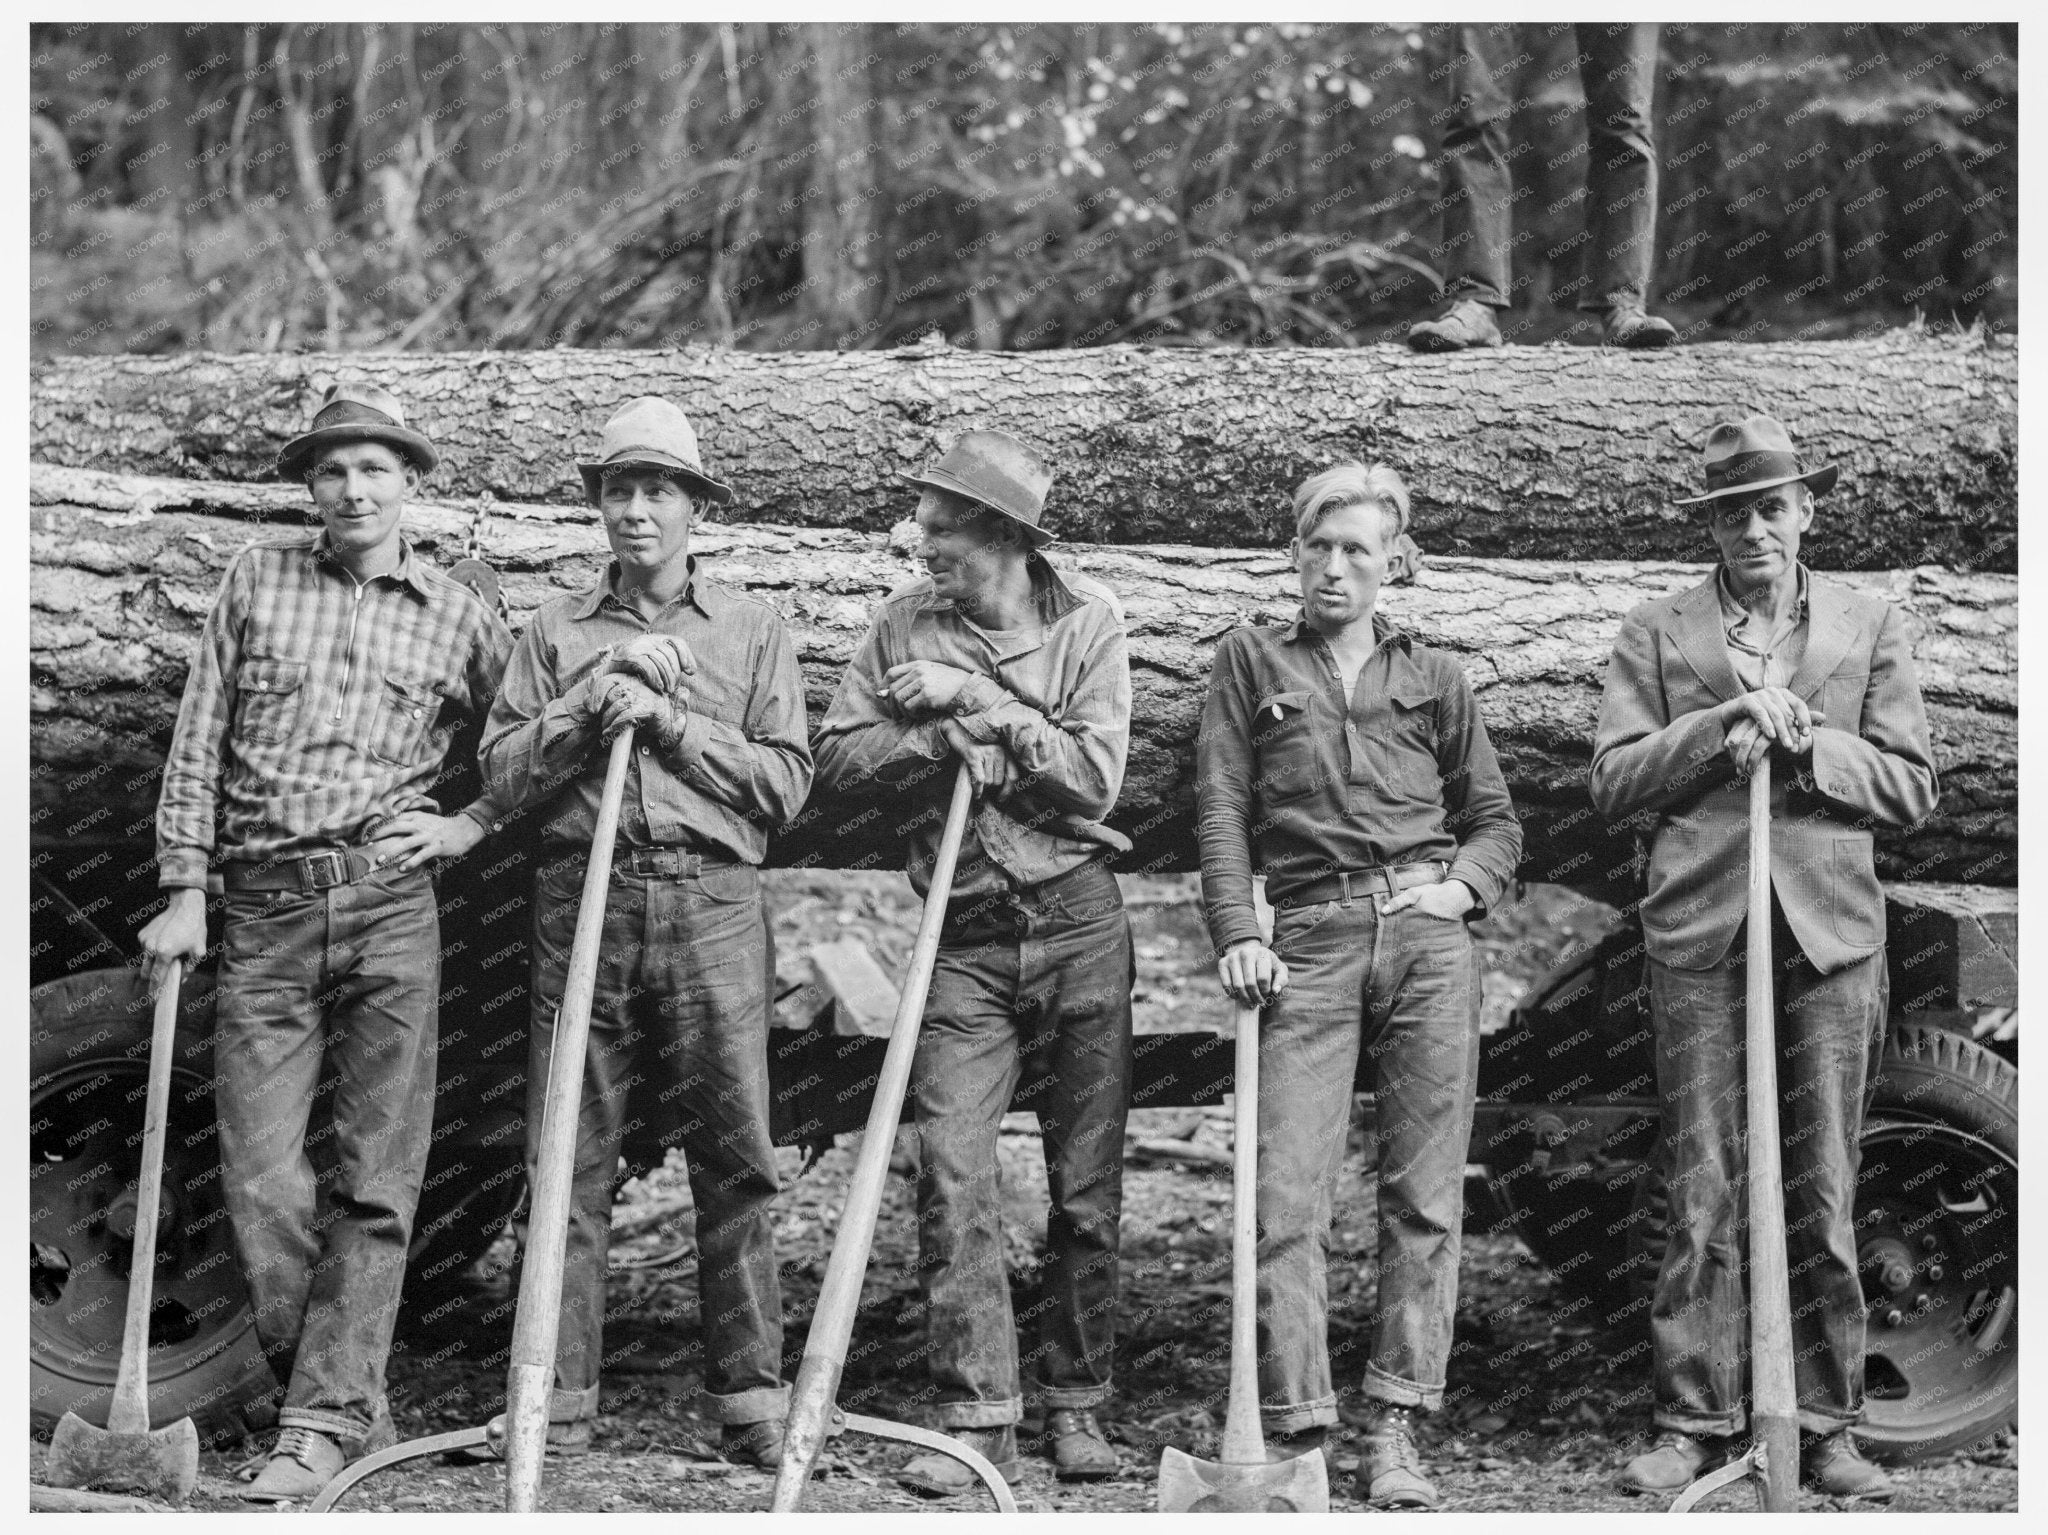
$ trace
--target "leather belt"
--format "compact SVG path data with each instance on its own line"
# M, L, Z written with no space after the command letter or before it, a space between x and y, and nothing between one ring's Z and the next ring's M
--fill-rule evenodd
M230 860L221 866L223 888L230 892L293 890L308 894L356 882L374 871L369 857L359 849L334 847L301 857L262 862Z
M717 858L677 846L653 845L614 849L613 875L646 878L695 878L701 873L740 866L738 860Z
M1335 901L1350 902L1355 899L1382 894L1391 895L1402 889L1440 882L1448 878L1449 864L1444 859L1330 873L1288 890L1271 900L1276 910Z

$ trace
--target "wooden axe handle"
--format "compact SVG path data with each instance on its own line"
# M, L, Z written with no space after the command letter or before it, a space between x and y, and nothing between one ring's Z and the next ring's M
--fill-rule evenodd
M1765 1511L1790 1511L1796 1508L1798 1445L1779 1127L1771 903L1771 762L1767 753L1752 772L1749 789L1749 860L1746 969L1746 1068L1748 1248L1753 1432L1766 1454Z
M122 1350L106 1427L114 1434L147 1434L151 1426L148 1399L149 1323L153 1305L153 1277L165 1155L166 1123L183 962L173 959L155 998L143 1136L143 1143Z
M574 1163L591 1008L617 824L635 735L629 726L614 739L588 857L571 954L553 1036L530 1219L508 1368L506 1422L507 1511L530 1512L536 1508L552 1388Z
M910 1072L958 855L970 807L972 783L964 760L959 766L923 912L855 1168L847 1192L786 1418L784 1450L771 1510L794 1512L824 1441L848 1347Z

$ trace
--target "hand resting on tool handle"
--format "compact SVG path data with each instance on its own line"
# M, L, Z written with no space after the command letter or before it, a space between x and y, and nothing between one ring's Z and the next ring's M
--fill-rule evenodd
M183 961L189 970L201 962L206 946L205 892L198 888L172 888L166 909L148 922L140 931L141 963L147 987L153 996L162 986L174 961Z
M1231 946L1218 960L1218 973L1222 986L1232 1000L1243 1006L1263 1006L1278 998L1286 988L1289 979L1286 965L1266 944L1256 939L1245 939Z

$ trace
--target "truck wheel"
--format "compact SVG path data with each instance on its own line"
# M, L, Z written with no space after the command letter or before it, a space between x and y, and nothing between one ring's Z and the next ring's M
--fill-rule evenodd
M1868 1312L1865 1421L1855 1432L1874 1460L1905 1464L1967 1446L2011 1425L2017 1410L2018 1099L2016 1067L1966 1037L1938 1027L1906 1022L1895 1027L1876 1081L1862 1139L1856 1211L1858 1251ZM1523 1239L1575 1296L1592 1305L1592 1318L1644 1327L1661 1251L1666 1207L1655 1158L1632 1167L1542 1173L1524 1164L1494 1182L1511 1200Z
M1968 1038L1940 1027L1905 1023L1894 1029L1864 1128L1857 1204L1857 1242L1868 1312L1865 1421L1856 1434L1874 1459L1905 1463L1967 1446L2011 1425L2018 1398L2018 1073L2014 1066Z
M33 991L30 1109L30 1399L32 1424L47 1429L68 1411L103 1427L121 1358L152 1014L138 971L125 968L69 976ZM150 1329L149 1400L153 1427L190 1417L209 1439L225 1442L273 1421L275 1384L259 1350L220 1192L212 1091L210 1001L181 1016L168 1116L163 1203Z

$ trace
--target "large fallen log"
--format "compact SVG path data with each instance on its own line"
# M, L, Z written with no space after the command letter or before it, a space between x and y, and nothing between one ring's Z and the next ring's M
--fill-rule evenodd
M102 475L38 467L31 475L32 829L41 848L91 850L148 842L157 776L193 643L230 557L255 536L305 522L303 491ZM1387 589L1381 601L1391 618L1464 663L1526 823L1526 876L1608 887L1627 872L1628 842L1607 832L1585 797L1584 780L1606 655L1623 614L1638 601L1697 582L1703 567L1668 563L1494 561L1440 557L1410 586ZM1295 608L1290 574L1280 551L1070 545L1061 556L1121 594L1131 637L1135 714L1128 772L1115 822L1139 843L1125 867L1192 868L1192 745L1215 640L1237 624L1284 620ZM1839 579L1900 601L1919 624L1918 661L1943 777L1942 807L1918 834L1884 838L1880 863L1888 878L2016 882L2016 583L2011 577L1921 569L1846 574ZM694 545L717 577L773 602L793 629L813 723L821 716L878 597L913 571L887 534L705 524ZM546 598L587 581L606 557L602 532L585 508L502 504L479 529L467 509L426 503L406 514L420 548L447 563L477 534L483 555L500 573L516 625ZM775 862L891 866L901 855L901 797L879 811L821 795L774 845Z
M1884 569L1926 564L2016 570L2016 341L1897 332L1863 341L1699 345L1650 354L1581 347L1510 347L1471 356L1419 357L1392 345L1348 351L1141 348L994 355L935 346L890 352L570 351L458 354L77 356L32 365L31 457L50 464L261 482L325 384L342 372L365 372L395 389L446 454L432 484L439 495L572 504L582 496L572 459L622 398L655 391L679 399L697 422L710 468L736 485L739 517L755 522L884 530L906 514L912 501L899 476L969 426L1007 426L1041 445L1059 469L1047 517L1067 538L1109 543L1174 542L1237 548L1284 543L1291 489L1307 473L1345 455L1386 458L1412 482L1419 542L1432 553L1521 558L1700 559L1711 555L1695 515L1670 503L1699 487L1699 449L1714 420L1763 409L1787 422L1808 457L1839 462L1843 479L1808 539L1808 557L1822 569Z

